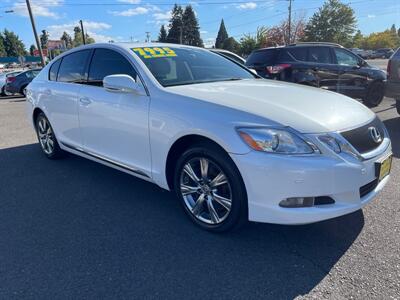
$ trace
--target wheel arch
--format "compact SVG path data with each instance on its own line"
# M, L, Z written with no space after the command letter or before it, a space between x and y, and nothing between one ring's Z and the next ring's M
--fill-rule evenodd
M204 144L213 147L217 148L222 151L226 153L229 157L228 151L218 143L210 138L202 135L196 134L189 134L182 136L175 141L171 146L168 152L165 167L165 174L168 187L171 190L173 190L173 179L175 170L175 166L176 162L180 155L190 147L197 144Z
M35 108L34 108L32 116L32 121L34 125L35 127L36 125L36 121L39 114L42 113L44 114L43 110L38 107L37 107Z

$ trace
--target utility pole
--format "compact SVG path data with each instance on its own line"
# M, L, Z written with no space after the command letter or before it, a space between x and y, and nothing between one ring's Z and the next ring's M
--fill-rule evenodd
M84 31L82 19L81 21L80 19L79 24L80 22L82 37L84 46L86 44L86 40Z
M149 43L150 41L150 32L145 32L146 34L146 42Z
M289 5L288 9L289 13L288 18L288 44L292 43L291 42L291 23L292 19L291 21L292 9L292 0L287 0L289 1Z
M180 31L180 44L183 44L183 26L182 25L179 27Z
M41 60L41 63L43 67L45 66L45 62L42 49L37 33L33 15L32 12L29 0L26 0L26 3L28 11L30 18L33 31L37 46Z

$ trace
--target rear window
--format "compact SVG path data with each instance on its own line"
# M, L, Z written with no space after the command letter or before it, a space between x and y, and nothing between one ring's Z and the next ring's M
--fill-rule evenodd
M86 66L88 61L91 50L83 50L76 52L72 53L62 58L62 61L59 69L58 76L57 80L62 82L77 83L81 83L86 80L87 76Z
M276 49L267 49L269 50L264 50L256 51L252 52L246 61L246 66L258 65L265 64L275 63L277 59L279 51Z
M61 59L59 59L53 63L50 69L49 74L49 80L54 81L58 80L57 79L58 70L61 62Z

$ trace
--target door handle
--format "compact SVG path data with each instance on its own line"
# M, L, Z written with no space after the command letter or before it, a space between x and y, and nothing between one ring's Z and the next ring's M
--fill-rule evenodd
M92 101L87 97L83 97L79 99L80 103L85 106L89 106L87 105L91 104Z

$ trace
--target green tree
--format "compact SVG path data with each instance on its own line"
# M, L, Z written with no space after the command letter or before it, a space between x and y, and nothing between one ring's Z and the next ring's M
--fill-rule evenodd
M200 34L198 21L195 15L195 13L191 5L187 5L189 6L186 6L182 16L183 32L183 43L187 45L202 47L204 46Z
M94 38L93 38L86 33L85 34L85 38L86 44L91 44L95 43L95 42Z
M74 33L73 46L75 47L79 46L83 44L83 41L81 29L79 26L75 26L74 29Z
M323 5L311 18L307 24L304 31L305 34L304 41L320 42L324 41L327 42L332 42L346 45L352 40L352 36L356 28L356 20L353 9L349 5L342 3L338 0L327 0Z
M12 57L19 56L27 54L26 53L25 47L23 43L15 33L6 29L5 29L2 36L3 36L3 43L6 56Z
M167 42L179 44L181 40L181 34L183 39L183 27L182 29L183 24L182 22L183 10L181 6L176 4L175 4L171 14L172 14L171 18L169 22L169 28L167 38Z
M49 35L47 31L46 30L42 30L42 32L40 36L40 42L42 49L46 49L47 48L47 44L49 39Z
M240 44L232 37L228 37L230 38L225 39L223 45L222 44L222 49L223 49L239 54L240 52Z
M250 34L245 34L240 40L240 54L245 57L249 55L253 50L258 49L264 47L266 47L267 43L268 32L268 28L264 26L259 26L261 27L258 27L255 35L254 36Z
M64 31L62 37L61 35L60 40L64 41L65 46L67 49L71 49L73 46L73 42L72 38L68 33Z
M30 47L29 52L32 57L34 55L34 51L37 50L36 46L32 44Z
M397 32L395 24L392 24L391 29L390 28L391 33L397 35Z
M257 42L255 37L251 35L247 34L245 35L240 40L240 54L245 57L247 57L256 47Z
M396 48L400 46L400 39L396 34L395 36L391 30L385 30L387 31L372 33L366 37L365 38L362 44L362 48L369 49L390 48Z
M224 23L224 21L222 18L220 25L216 40L215 44L215 48L222 48L225 40L229 37Z
M359 29L353 37L352 47L355 48L362 48L363 42L364 44L364 37L361 32Z
M162 25L160 29L159 35L158 37L158 41L161 42L167 42L167 32L164 25Z
M4 38L2 33L0 31L0 57L2 57L6 56L6 51L4 45Z

